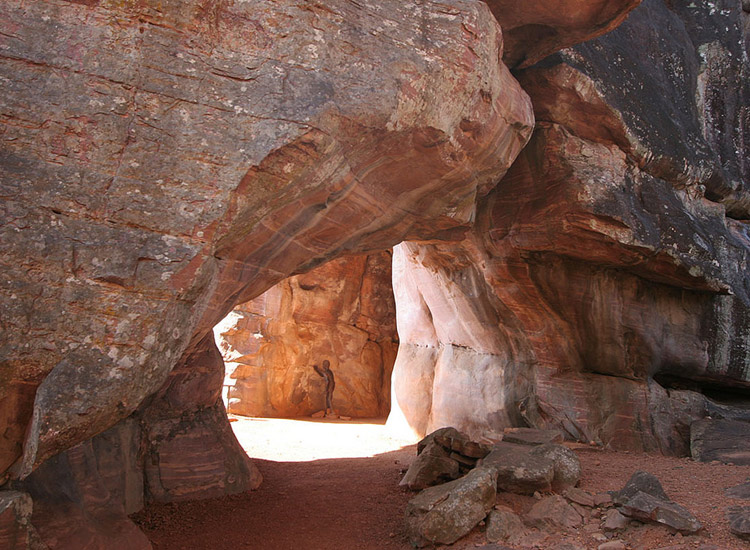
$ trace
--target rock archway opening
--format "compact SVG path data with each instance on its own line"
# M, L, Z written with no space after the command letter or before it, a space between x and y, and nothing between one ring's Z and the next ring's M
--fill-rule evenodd
M395 306L391 278L391 250L377 253L344 257L325 264L305 274L289 277L254 299L236 306L214 329L214 337L224 359L225 373L222 396L236 435L252 458L291 461L341 457L369 456L398 448L408 441L403 436L393 437L386 432L385 421L390 411L391 376L398 349Z

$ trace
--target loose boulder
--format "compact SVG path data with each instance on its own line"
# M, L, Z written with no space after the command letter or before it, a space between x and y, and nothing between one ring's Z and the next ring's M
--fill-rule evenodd
M614 500L619 512L624 516L645 522L662 524L681 533L690 534L702 530L702 524L685 508L669 499L657 478L648 472L639 471L634 474L621 491L614 495Z
M648 494L665 501L669 499L660 482L654 475L644 471L637 471L631 477L624 487L613 495L613 499L616 505L623 504L640 492Z
M533 448L530 452L530 456L543 457L552 461L554 469L554 474L552 482L552 489L557 492L561 492L569 488L574 487L579 483L581 475L581 466L578 458L573 451L562 445L551 443L547 443Z
M412 490L418 490L459 478L459 462L450 457L450 453L433 440L430 440L412 463L399 484Z
M555 473L554 462L546 457L531 454L528 447L509 443L502 442L495 445L492 451L481 462L482 466L493 469L497 474L497 490L530 495L537 491L547 491L551 489Z
M478 460L490 453L490 446L473 441L466 435L451 427L439 429L423 438L417 445L418 456L412 463L401 481L400 485L413 490L421 490L425 488L459 478L475 467Z
M479 467L460 479L426 489L419 494L408 503L405 515L406 528L412 543L420 548L429 544L451 544L467 534L481 521L485 518L494 505L496 496L497 473L491 468Z
M537 491L562 491L577 484L581 474L580 462L575 454L564 446L552 443L533 446L510 443L503 441L494 445L493 450L482 460L481 464L494 468L498 473L498 489L519 494L532 494Z

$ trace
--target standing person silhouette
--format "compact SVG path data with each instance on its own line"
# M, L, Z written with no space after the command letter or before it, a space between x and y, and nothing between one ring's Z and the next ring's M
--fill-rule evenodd
M324 378L326 382L326 416L333 415L334 413L332 405L332 396L335 386L335 381L333 373L330 368L330 362L327 360L323 360L321 368L316 364L312 365L317 374Z

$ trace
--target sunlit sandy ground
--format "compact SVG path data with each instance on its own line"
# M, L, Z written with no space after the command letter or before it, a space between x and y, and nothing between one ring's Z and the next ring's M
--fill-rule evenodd
M300 462L322 459L368 457L399 449L417 441L399 438L389 434L383 419L359 419L348 421L304 418L299 420L281 419L252 418L230 415L230 419L237 419L231 424L240 443L250 457L281 462Z

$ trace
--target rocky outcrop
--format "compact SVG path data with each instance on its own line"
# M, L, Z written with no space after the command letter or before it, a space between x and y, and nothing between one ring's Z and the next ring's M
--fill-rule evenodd
M288 278L253 300L239 306L214 329L227 368L228 380L228 412L242 415L269 417L294 417L310 415L325 408L325 382L314 371L312 365L326 359L330 361L336 384L333 399L334 409L340 414L352 417L386 417L390 408L390 380L398 344L395 321L395 308L391 284L391 253L384 252L365 256L351 256L332 261L305 274Z
M61 536L59 547L138 547L147 544L127 520L121 494L100 488L101 473L78 466L100 456L89 439L135 413L143 428L139 448L144 448L147 495L164 500L201 497L253 487L260 480L232 436L218 398L222 382L210 329L236 305L255 297L289 275L305 272L341 254L387 249L403 239L442 237L465 231L474 219L475 199L494 186L529 138L533 118L528 98L501 62L501 31L484 4L473 1L413 5L394 2L367 7L342 1L313 5L188 1L166 6L149 1L136 3L3 2L0 8L2 144L0 163L0 208L2 340L0 344L0 471L33 485L34 521L43 539ZM69 505L55 499L63 479L78 495ZM116 543L98 538L107 525L117 530Z
M157 4L5 2L1 5L3 70L2 228L3 396L0 416L4 423L0 469L5 470L23 454L14 475L24 476L50 456L102 431L129 414L163 385L174 365L191 357L211 328L236 305L256 296L290 274L306 271L344 252L385 249L405 238L438 236L467 227L473 217L475 197L493 186L528 139L532 118L528 99L502 64L500 30L484 4L460 1L446 14L439 5L378 4L372 10L342 1L319 8L280 3L260 9L250 4L190 1L157 9Z
M38 533L39 548L111 548L115 550L151 550L151 545L146 537L127 516L144 506L143 456L140 451L141 433L139 422L129 419L92 439L78 445L48 460L22 482L14 482L14 488L23 490L34 500L31 522ZM34 549L38 547L31 545L19 547Z
M393 422L422 433L449 423L474 437L497 434L510 425L562 429L567 438L625 448L688 455L690 425L716 406L701 390L750 390L748 263L750 248L745 205L748 149L748 57L742 42L743 15L736 2L715 9L705 4L677 7L659 0L647 0L611 33L560 53L516 74L533 101L537 124L532 140L501 183L481 202L475 227L463 241L454 243L405 243L394 251L394 282L401 347L394 367Z

